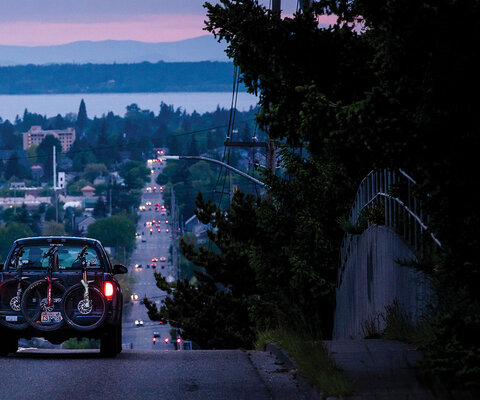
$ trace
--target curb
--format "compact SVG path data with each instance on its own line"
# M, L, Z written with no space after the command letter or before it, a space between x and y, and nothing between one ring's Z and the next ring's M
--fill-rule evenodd
M325 398L319 393L316 390L307 380L300 372L299 369L295 363L289 356L287 352L282 349L275 343L270 343L265 346L265 351L275 356L278 361L284 365L284 367L294 372L298 387L305 395L307 399L314 400L325 400Z

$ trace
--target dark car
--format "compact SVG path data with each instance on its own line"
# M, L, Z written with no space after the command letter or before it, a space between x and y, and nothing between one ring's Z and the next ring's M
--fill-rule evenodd
M42 337L54 344L59 344L70 338L91 338L100 340L100 351L103 356L114 357L122 350L122 318L123 294L115 275L127 273L127 268L121 265L112 265L104 248L98 240L88 238L66 237L33 237L15 240L12 245L0 274L0 357L17 351L19 339L26 338ZM35 285L41 285L52 281L53 289L59 292L50 298L51 307ZM83 275L82 268L86 269L91 302L85 307L84 289L80 283ZM30 308L39 310L30 322ZM67 299L72 301L73 306L66 306ZM33 293L31 302L25 301L30 299L27 294ZM66 314L65 310L71 310L72 314ZM79 259L79 253L83 253L83 258ZM57 307L61 309L61 313L57 311Z

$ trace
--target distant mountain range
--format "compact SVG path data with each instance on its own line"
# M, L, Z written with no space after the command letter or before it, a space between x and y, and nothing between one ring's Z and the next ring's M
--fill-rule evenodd
M202 36L196 38L173 42L149 43L134 41L124 41L108 40L95 42L89 41L80 41L62 45L29 47L25 46L14 46L0 45L0 66L8 66L32 64L36 65L72 63L77 64L84 64L88 63L99 64L128 63L140 63L145 61L155 63L159 61L172 62L224 61L229 61L224 51L227 45L218 43L212 36Z

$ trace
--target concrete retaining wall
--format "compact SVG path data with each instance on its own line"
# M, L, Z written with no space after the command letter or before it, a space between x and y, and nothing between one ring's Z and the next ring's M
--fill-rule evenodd
M366 321L374 321L381 330L384 326L384 321L379 314L385 315L385 307L392 304L396 297L403 310L407 311L415 319L422 315L428 295L428 285L423 275L412 268L400 266L395 260L410 260L415 259L415 255L400 237L391 228L383 226L370 226L365 232L354 239L342 276L341 282L336 293L336 307L334 325L333 339L363 338L366 333Z

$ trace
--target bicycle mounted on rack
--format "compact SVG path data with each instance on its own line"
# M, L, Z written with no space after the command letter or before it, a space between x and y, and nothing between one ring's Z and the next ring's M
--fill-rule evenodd
M18 246L15 250L12 256L12 265L14 265L16 273L15 278L4 281L0 286L0 324L5 326L8 328L18 330L24 329L28 326L28 322L25 320L21 311L21 300L24 292L29 285L28 278L23 276L23 264L21 260L24 250L24 246Z
M106 299L104 294L95 286L90 286L96 280L88 280L87 273L88 263L86 257L86 252L89 245L85 245L79 254L76 261L80 261L82 270L82 277L81 282L68 289L64 296L62 304L62 316L69 325L78 330L83 331L87 331L95 329L101 325L105 319L107 315Z
M58 249L56 245L52 245L47 252L43 253L43 259L48 258L47 276L31 284L25 291L22 298L21 306L22 312L27 322L36 329L43 331L51 331L59 329L64 323L61 313L61 304L63 296L65 292L65 287L56 281L60 279L53 277L53 271L58 272L59 268L58 263Z

